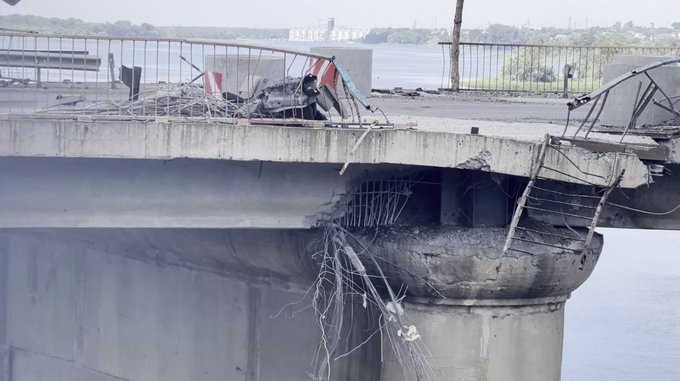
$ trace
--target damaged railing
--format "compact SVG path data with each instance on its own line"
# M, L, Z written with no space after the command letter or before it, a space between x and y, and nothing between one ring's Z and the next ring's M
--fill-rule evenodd
M581 256L580 269L583 270L586 263L589 249L602 212L610 195L620 185L626 170L620 166L618 153L611 166L610 176L606 178L589 172L580 167L563 153L559 143L555 143L553 137L546 135L545 140L532 166L532 174L522 195L518 198L502 255L512 252L534 255L547 247L573 253ZM595 186L589 179L595 176L609 184L601 190L599 195L573 193L569 194L545 188L539 185L538 181L552 181L544 175L551 172L561 174L579 183ZM570 228L568 233L554 231L554 226L544 225L529 226L522 218L526 210L546 213L554 216L566 223L567 218L589 222L588 234L583 235ZM545 160L549 151L553 151L567 160L575 174L570 174L565 171L547 166ZM556 243L546 242L546 238L556 241Z
M376 110L358 90L339 61L332 57L268 47L232 43L168 39L62 36L0 32L0 112L13 114L74 115L115 118L128 117L155 118L164 117L202 118L211 120L240 118L267 123L289 123L329 123L346 125L362 125L362 112Z
M584 132L583 138L587 139L598 121L606 106L610 96L610 92L628 81L632 81L639 77L644 77L637 84L637 89L630 113L630 119L621 133L619 144L623 142L627 134L638 127L638 121L643 112L653 105L675 117L680 118L680 110L676 106L680 99L676 94L677 90L674 83L666 84L659 83L654 77L654 70L667 66L680 64L680 58L669 58L640 67L622 75L600 88L588 94L580 96L568 103L568 113L567 122L562 137L566 137L569 126L572 111L590 103L590 107L587 114L575 132L572 138L577 138L580 133ZM657 92L660 96L659 100L655 99ZM643 89L643 80L647 82Z
M600 87L602 83L604 65L611 63L615 55L676 56L680 55L680 47L634 46L585 46L479 43L462 42L460 46L459 71L461 80L460 88L464 90L575 93L590 92ZM451 88L450 77L450 42L441 42L444 67L442 71L442 87Z

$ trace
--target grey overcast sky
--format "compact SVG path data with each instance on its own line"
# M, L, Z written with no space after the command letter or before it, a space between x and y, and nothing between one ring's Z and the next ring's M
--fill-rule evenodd
M327 0L193 0L189 1L143 0L23 0L13 7L0 2L0 15L15 13L66 18L73 17L88 21L109 22L126 19L136 23L147 22L156 25L272 27L312 26L329 17L336 17L338 25L362 27L411 26L415 23L419 27L449 27L455 6L455 0L340 0L336 2ZM625 22L631 20L638 25L670 26L671 22L680 22L680 0L653 0L646 2L627 0L467 0L465 6L464 27L475 28L494 23L535 26L568 26L570 16L574 27L601 25L612 25L617 21Z

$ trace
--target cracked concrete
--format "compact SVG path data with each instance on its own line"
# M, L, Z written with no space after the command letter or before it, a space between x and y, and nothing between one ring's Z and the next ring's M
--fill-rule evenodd
M409 295L436 299L447 298L459 300L472 299L526 299L564 296L568 295L586 281L594 269L603 245L602 235L596 235L590 247L587 262L583 271L579 269L581 256L570 251L547 247L536 248L527 244L519 248L536 254L532 255L511 252L504 256L501 255L508 229L500 228L473 229L452 227L418 227L417 231L408 227L395 227L382 232L373 240L373 236L364 238L366 243L371 242L371 252L379 258L379 263L394 288L399 289L403 284L407 285ZM575 243L556 238L533 236L532 239L567 248Z
M31 381L49 376L44 369L55 368L64 381L90 376L97 381L142 380L298 380L305 378L319 338L310 309L296 308L311 277L304 252L310 228L327 216L348 186L368 177L369 169L393 175L401 170L453 168L496 173L491 179L529 176L545 133L562 127L491 122L422 119L420 130L375 129L353 153L361 130L247 126L190 120L144 121L12 119L0 120L0 161L4 164L0 226L84 227L81 231L4 230L0 236L0 253L11 261L9 337L5 346L22 351L16 362L5 366L20 368L18 381ZM505 228L475 229L421 225L414 227L396 227L363 237L396 290L408 285L405 305L433 351L438 380L482 379L512 381L559 380L563 326L563 302L588 278L598 260L603 241L597 234L582 272L572 243L550 238L542 241L565 249L533 249L533 254L500 255L507 232ZM370 342L337 366L337 379L373 380L399 380L399 369L387 354L384 369L380 369L380 343ZM587 179L597 185L607 185L615 162L613 154L597 154L564 145L562 154L552 151L546 155L546 165L568 172L574 165L595 175ZM620 166L628 168L622 187L635 188L648 182L648 169L634 154L622 154ZM355 344L362 343L380 322L363 315L350 336ZM428 189L417 201L435 199L445 191ZM353 163L347 176L338 176L339 167L350 156ZM575 183L568 175L546 174L552 180ZM296 314L295 321L270 318ZM480 135L469 135L470 127L480 127ZM414 215L428 207L415 203Z
M500 124L501 129L507 127L509 134L489 133L482 130L479 135L470 135L467 121L447 121L439 131L374 129L355 150L361 131L356 129L319 129L271 126L240 126L232 124L211 124L180 120L168 123L129 121L101 121L83 122L71 120L37 120L36 119L0 119L0 156L29 157L109 158L163 160L182 158L246 161L341 164L350 159L355 164L390 164L452 168L486 151L492 154L487 158L488 170L494 173L525 177L530 177L536 152L540 144L533 140L522 140L516 132L532 126ZM598 177L591 179L594 184L604 186L611 171L611 163L587 157L569 147L563 147L564 155ZM618 154L627 171L621 184L625 188L634 188L647 184L648 169L634 154ZM561 156L547 156L545 165L574 172ZM574 177L549 172L545 177L552 180L575 182ZM468 126L466 132L454 132L456 125ZM539 127L543 138L546 132L543 127Z
M456 169L475 170L490 171L491 167L489 163L492 159L492 152L485 150L479 153L479 155L469 159L463 163L459 164L455 166Z

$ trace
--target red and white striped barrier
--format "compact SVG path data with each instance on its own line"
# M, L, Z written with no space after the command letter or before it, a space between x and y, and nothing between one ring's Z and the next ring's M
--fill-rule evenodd
M222 86L223 82L223 74L219 72L205 72L204 77L204 88L205 92L209 95L221 97L223 92Z
M337 90L338 72L336 66L332 61L320 59L315 59L317 60L313 60L310 69L310 73L318 78L318 87L320 88L325 85L329 87L330 89Z

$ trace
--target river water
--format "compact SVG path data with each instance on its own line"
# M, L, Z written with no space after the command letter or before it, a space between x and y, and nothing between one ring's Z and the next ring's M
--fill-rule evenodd
M563 381L679 381L680 375L680 232L601 229L605 237L605 248L601 259L592 277L573 295L566 308L565 348L563 370Z
M142 76L142 83L172 82L187 81L197 74L188 64L179 60L182 55L202 68L206 66L205 57L212 55L220 57L228 54L232 56L239 54L243 57L251 55L256 59L261 51L256 50L215 47L210 44L200 44L155 42L84 39L36 38L32 37L22 38L2 37L0 41L0 49L65 51L86 51L91 55L101 58L100 70L95 72L87 72L80 70L66 70L42 69L42 79L47 82L69 80L73 82L108 82L108 56L112 55L116 67L122 65L143 67ZM449 47L387 44L370 45L355 43L324 43L281 41L238 41L244 44L273 47L308 52L310 48L321 46L333 46L367 48L373 50L373 88L393 88L395 87L436 89L449 86L449 51ZM286 62L291 68L289 76L299 72L302 67L308 67L308 62L301 58L294 59L289 55ZM33 71L28 69L10 68L6 74L20 78L35 78ZM473 62L482 59L474 54L465 55L463 65L470 68ZM498 66L498 61L487 55L487 66L494 65ZM462 78L466 81L476 79L476 74L468 73ZM486 67L486 73L498 73L498 67ZM266 58L271 54L265 51L260 56ZM8 69L0 67L0 72ZM68 59L64 59L65 64L69 63Z
M354 43L340 43L330 44L326 43L296 42L275 42L291 49L307 51L312 47L325 46L337 46L373 49L373 88L389 89L394 87L435 89L448 86L448 58L449 50L447 46L444 51L441 47L433 46L404 45L392 44L380 44L374 45Z

